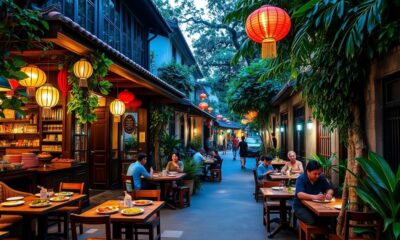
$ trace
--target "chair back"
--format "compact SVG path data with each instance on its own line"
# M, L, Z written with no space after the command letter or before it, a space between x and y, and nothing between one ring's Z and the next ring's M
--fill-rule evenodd
M72 234L72 240L78 240L76 226L80 224L101 225L105 225L105 228L106 240L112 240L111 235L111 228L110 219L108 215L104 216L96 216L90 217L77 215L75 214L71 214L70 217L71 226Z
M151 200L160 201L161 199L161 191L159 190L135 190L133 196L134 199L147 199Z
M257 185L258 184L257 177L256 169L253 168L252 170L254 178L255 184Z
M132 191L134 189L134 185L133 176L128 176L123 174L121 176L122 184L122 188L124 191L128 191L127 190L126 182L128 181L132 181L131 182Z
M7 185L3 182L0 181L0 201L2 202L6 200L6 198L17 196L29 196L33 195L33 194L25 192L18 191L14 189L13 189Z
M84 188L85 184L83 182L77 183L60 182L59 189L60 193L62 191L69 191L80 194L84 194ZM78 206L82 208L83 206L83 201L81 200L78 201ZM72 204L75 205L77 204Z
M263 188L267 188L276 187L280 186L281 182L279 181L263 181Z
M377 240L381 239L382 227L382 219L377 213L369 212L362 212L346 211L345 220L345 233L344 240L349 240L350 228L376 229L375 230L375 239Z

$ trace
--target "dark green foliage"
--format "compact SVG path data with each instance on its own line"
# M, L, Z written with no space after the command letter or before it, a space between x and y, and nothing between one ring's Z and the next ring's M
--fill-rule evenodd
M171 159L172 153L177 152L178 149L181 142L180 140L175 138L175 136L172 136L166 133L164 133L161 135L160 144L160 152L162 164L160 165L165 166Z
M191 70L187 67L183 65L174 63L170 64L166 66L158 68L159 77L187 95L192 91L193 91L194 81L191 76Z
M194 190L196 191L200 190L201 186L200 176L201 170L201 166L200 164L195 162L190 158L187 158L183 160L184 167L184 171L186 174L184 177L185 180L193 180L194 182Z

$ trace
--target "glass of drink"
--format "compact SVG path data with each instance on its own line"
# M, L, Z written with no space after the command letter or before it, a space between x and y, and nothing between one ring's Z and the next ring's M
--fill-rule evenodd
M49 197L53 197L54 195L55 194L53 189L51 188L49 188L48 191L48 195Z

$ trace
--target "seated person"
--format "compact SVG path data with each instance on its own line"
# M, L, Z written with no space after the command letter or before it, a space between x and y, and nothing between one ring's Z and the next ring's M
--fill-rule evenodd
M151 185L145 184L147 183L142 184L141 179L142 175L145 178L152 178L152 174L153 170L151 168L150 174L144 167L147 161L147 157L145 153L139 153L138 156L138 160L130 165L128 168L127 172L127 176L131 176L133 177L134 185L134 190L147 189L151 189Z
M272 160L272 157L268 156L262 156L261 159L261 163L258 165L257 170L257 176L258 180L262 180L266 178L269 175L274 172L274 170L271 164Z
M199 148L199 151L194 154L193 159L194 162L199 164L203 161L205 160L204 154L205 156L205 151L202 147L200 150Z
M285 164L281 171L284 174L286 174L289 169L292 174L300 173L299 174L305 173L304 172L304 171L302 163L296 159L296 153L293 151L289 151L287 155L290 161Z
M182 161L180 161L180 157L178 153L173 153L171 157L172 160L168 162L168 163L166 167L167 172L177 172L182 173L184 170L184 166Z
M319 219L314 213L301 203L301 200L331 200L333 196L333 190L325 177L321 175L322 169L321 165L316 161L310 161L307 165L306 169L306 173L304 173L297 178L296 185L296 191L293 203L294 212L298 219L302 221L307 224L313 225L317 225L318 222L321 223L321 219ZM323 221L325 225L326 222Z
M221 158L216 150L212 150L211 153L212 158L215 160L214 164L211 165L211 169L221 169L222 161L223 161L222 158Z

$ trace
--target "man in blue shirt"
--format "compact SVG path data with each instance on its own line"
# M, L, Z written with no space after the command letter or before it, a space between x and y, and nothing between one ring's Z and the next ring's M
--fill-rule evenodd
M138 156L138 160L130 165L128 168L127 172L127 176L133 176L134 185L134 189L137 190L144 189L147 187L143 187L141 181L141 177L147 178L151 178L152 176L152 168L150 172L150 174L144 167L147 161L147 158L145 153L139 153Z
M296 181L296 193L294 198L293 205L294 212L298 219L302 221L307 224L313 225L317 225L317 222L322 222L310 210L301 203L301 200L331 200L333 196L333 190L325 177L321 175L322 169L321 165L316 161L310 161L307 165L306 172L299 176Z
M205 150L202 148L200 148L198 152L196 152L193 156L193 161L199 164L203 161L205 160L204 153L205 155Z
M271 164L272 158L273 157L267 156L262 156L261 158L261 162L257 168L257 176L259 180L261 180L265 178L274 171L274 170Z

